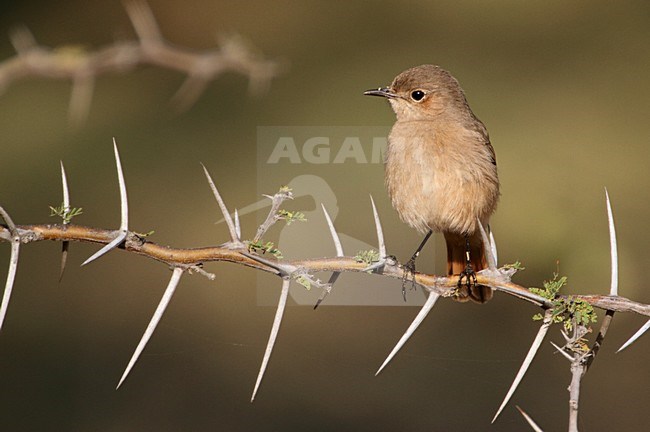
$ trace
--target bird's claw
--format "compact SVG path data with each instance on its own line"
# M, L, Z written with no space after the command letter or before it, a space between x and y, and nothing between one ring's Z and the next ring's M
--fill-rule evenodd
M404 271L402 282L402 292L404 301L406 302L406 287L410 275L411 287L413 290L415 287L415 269L416 271L415 262L415 257L412 257L407 263L403 265Z
M464 270L460 273L458 283L458 288L461 288L464 284L469 290L473 286L477 286L477 278L476 273L473 268L470 262L468 262ZM463 279L465 281L463 284Z

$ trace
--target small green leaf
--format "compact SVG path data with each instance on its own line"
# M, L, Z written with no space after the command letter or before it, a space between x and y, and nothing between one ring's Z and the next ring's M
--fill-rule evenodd
M544 281L544 288L530 288L530 291L552 301L553 305L552 323L562 323L566 331L572 331L574 324L587 327L591 323L596 322L597 316L593 307L588 303L572 296L564 297L558 297L560 291L567 283L567 276L560 277L558 273L554 273L552 281ZM532 320L537 320L541 319L541 314L535 314Z
M295 279L297 283L298 283L303 286L308 290L312 289L311 288L311 282L306 276L302 275Z
M62 218L64 224L69 224L74 217L79 215L83 213L82 208L66 208L64 204L60 204L62 205L58 207L49 206L51 211L50 216L58 216Z
M517 261L511 264L505 264L503 267L507 269L512 268L518 270L525 270L525 268L520 261Z
M133 232L136 235L141 238L145 238L150 236L154 234L156 232L153 230L150 231L145 233Z
M261 254L269 253L278 259L282 259L283 256L280 250L274 247L274 243L269 241L264 244L261 240L256 242L248 241L244 242L247 244L249 252L254 253L263 253Z
M277 213L278 218L286 221L287 226L296 221L303 222L307 221L307 220L303 212L297 211L294 212L281 209Z
M366 265L371 265L376 262L380 260L379 252L373 249L369 250L364 250L357 252L354 258L358 262L362 262L368 264Z

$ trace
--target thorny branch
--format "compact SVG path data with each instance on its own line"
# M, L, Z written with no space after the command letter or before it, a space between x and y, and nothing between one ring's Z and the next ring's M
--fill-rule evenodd
M134 0L124 4L138 38L134 41L119 41L94 51L87 51L77 46L61 47L53 49L38 44L27 28L19 27L11 33L10 38L17 54L13 57L0 62L0 92L18 80L32 77L71 80L72 88L69 109L69 118L74 125L84 121L88 113L97 76L113 73L124 73L142 65L150 65L178 71L186 75L186 79L172 99L172 103L180 111L188 109L197 101L209 83L224 73L231 71L248 76L250 92L260 92L266 89L270 81L281 72L281 66L276 62L262 59L245 44L241 38L234 36L223 40L219 49L197 53L187 48L174 46L165 40L151 11L144 1Z
M242 253L247 249L235 250L225 247L216 246L199 248L176 248L159 245L134 232L129 232L124 242L117 248L162 262L170 266L178 266L189 267L208 262L224 261L244 265L275 274L279 274L276 269L249 258ZM117 231L71 224L38 224L34 225L16 225L22 244L48 240L109 244L115 237ZM367 265L350 256L297 260L275 260L278 265L299 267L310 272L364 272ZM572 297L586 302L600 309L621 312L631 312L650 317L650 306L621 296L577 294ZM549 300L532 293L526 288L514 283L499 275L480 272L477 276L478 283L540 306L552 307ZM415 272L415 280L418 285L431 290L443 297L451 297L457 285L458 276L446 277ZM398 263L385 263L382 275L390 278L401 279L405 271ZM0 240L11 241L11 232L6 225L0 224ZM569 298L561 294L560 298Z
M65 172L61 164L64 197L61 209L63 224L15 225L6 211L0 206L0 215L6 224L0 226L0 239L11 243L10 263L0 310L0 329L6 314L17 268L20 245L45 240L62 241L61 277L67 260L69 242L90 242L106 245L83 264L96 259L115 247L162 262L174 269L167 289L119 382L118 387L123 383L154 331L184 273L198 272L212 280L215 276L203 270L203 263L218 261L232 262L275 274L282 278L282 293L251 401L255 398L271 355L278 334L291 279L323 289L318 305L331 290L341 272L360 272L373 273L401 280L405 274L404 267L387 256L379 217L373 202L373 211L378 237L379 259L370 263L345 255L331 220L323 207L336 249L336 257L300 260L283 260L260 257L241 239L237 212L233 222L206 168L205 173L229 227L231 239L223 245L203 248L179 249L159 245L128 229L128 210L125 185L116 145L115 148L121 203L121 221L119 230L102 229L70 224L70 204ZM80 124L88 114L97 77L112 72L125 72L142 65L150 65L182 72L188 77L171 100L178 110L185 110L197 101L209 83L227 70L241 73L249 78L250 90L259 91L266 88L270 80L280 73L280 66L275 62L261 59L237 37L224 40L219 50L200 52L173 46L165 41L151 11L143 1L136 0L126 3L126 10L137 35L136 41L120 41L94 51L88 51L75 47L48 48L38 44L26 27L19 28L10 35L17 55L0 63L0 92L17 80L32 77L71 80L72 86L69 113L70 121ZM571 363L572 380L569 389L569 431L577 431L580 383L599 351L615 312L632 312L650 317L650 305L639 303L618 295L617 251L611 206L607 195L612 261L612 281L609 295L558 295L552 299L546 298L510 281L516 269L496 267L496 247L491 233L482 232L490 267L477 275L477 282L542 307L545 311L545 319L526 358L494 419L507 403L530 365L551 324L552 311L558 301L572 302L581 301L607 311L595 341L589 349L584 338L586 327L574 320L572 336L565 335L565 346L555 348ZM379 369L378 374L406 342L431 310L439 297L450 297L455 294L458 278L416 273L413 278L428 294L427 301L405 333ZM279 203L292 197L290 191L282 190L272 198L272 208L265 221L259 226L252 244L257 244L272 225L285 217L279 212ZM618 350L623 350L650 328L649 321ZM328 283L321 283L313 273L333 271ZM521 408L517 407L533 430L542 430Z
M224 261L241 264L271 273L278 274L276 269L249 258L241 253L247 249L235 250L225 247L216 246L199 248L176 248L159 245L133 232L129 232L124 242L118 248L162 262L170 266L181 266L188 267L208 262ZM109 244L115 237L117 231L70 224L43 224L39 225L15 225L23 244L48 240ZM278 265L299 267L309 272L363 272L367 265L350 256L295 260L274 260ZM573 298L582 300L600 309L621 312L631 312L650 317L650 305L637 302L621 296L597 295L572 295ZM480 272L477 276L478 283L517 297L539 306L552 306L549 300L532 293L526 288L514 283L499 275ZM451 297L458 283L458 276L447 277L420 273L415 273L415 280L418 285L431 290L443 297ZM382 275L396 279L401 279L405 271L398 263L385 263ZM0 224L0 239L10 242L11 236L9 228L5 225Z
M203 166L206 177L229 228L231 240L219 246L185 249L181 249L158 245L140 234L129 230L126 187L116 142L114 148L120 192L120 228L115 230L93 228L70 223L70 200L64 171L62 166L64 204L61 209L63 224L15 225L6 211L0 206L0 215L7 225L0 225L0 239L11 243L12 251L6 285L0 309L0 329L7 309L18 262L19 245L47 240L66 242L87 242L103 244L102 248L84 263L88 263L113 249L118 248L162 262L173 269L172 277L158 306L117 386L122 384L137 361L154 331L184 273L195 271L213 280L215 276L203 270L203 263L225 261L272 273L282 278L282 292L266 349L251 400L256 396L278 335L291 279L303 285L312 285L329 294L340 272L366 272L401 280L407 270L386 254L386 247L378 213L371 198L379 250L369 261L345 255L331 220L323 208L336 251L336 257L295 260L285 260L261 256L251 249L251 243L242 241L237 213L234 222L207 169ZM650 317L650 305L640 303L618 295L618 261L614 225L608 194L607 200L612 262L612 279L609 295L561 295L555 290L551 295L539 289L531 290L512 282L511 278L517 270L512 266L497 268L494 237L481 230L489 267L477 274L477 283L537 305L545 310L544 321L511 387L493 420L496 419L517 388L543 341L549 327L559 315L572 321L570 326L565 319L565 328L574 330L572 336L565 335L566 343L563 347L553 346L571 362L572 380L570 388L570 431L577 431L578 405L581 379L591 365L601 346L615 312L633 312ZM415 272L413 281L428 293L428 299L412 323L376 373L382 370L410 337L432 309L439 297L451 297L455 295L459 276L445 277ZM255 239L260 243L262 235L281 218L289 222L302 219L279 209L280 203L291 198L291 190L283 188L271 198L273 204L269 215L258 229ZM583 337L587 332L585 317L581 315L585 304L607 311L599 333L592 347L588 348ZM328 283L322 283L313 275L319 272L334 272ZM628 346L648 328L647 324L623 346ZM535 430L541 430L527 414L520 409L526 420Z

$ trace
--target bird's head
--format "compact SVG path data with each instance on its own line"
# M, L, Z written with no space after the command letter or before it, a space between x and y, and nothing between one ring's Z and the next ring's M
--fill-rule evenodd
M379 88L365 91L363 95L378 96L387 98L399 121L431 120L445 113L463 112L469 109L463 92L458 82L449 72L435 65L422 65L407 70L399 74L388 87Z

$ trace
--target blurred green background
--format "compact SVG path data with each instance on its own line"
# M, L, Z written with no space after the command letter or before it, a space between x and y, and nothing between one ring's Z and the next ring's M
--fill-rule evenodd
M400 71L421 63L436 63L451 71L463 85L472 108L489 129L499 162L503 196L493 221L502 263L520 260L527 268L514 279L525 286L540 286L557 268L570 278L568 292L606 293L609 285L609 253L604 187L610 191L618 231L621 295L650 303L646 282L650 183L650 4L646 1L339 2L311 1L158 1L149 3L168 41L197 50L215 47L218 34L239 33L268 58L283 60L288 67L263 96L248 97L246 78L229 73L210 85L195 107L176 115L167 102L184 79L179 73L151 67L99 77L87 123L75 129L67 121L69 82L28 79L6 88L0 99L0 202L18 224L51 223L48 206L61 203L58 160L65 161L74 205L85 209L77 223L106 228L118 227L118 196L110 138L118 139L129 192L132 230L156 232L151 240L179 247L213 245L228 240L225 226L212 224L219 218L198 162L208 165L228 205L241 207L257 200L256 135L257 126L389 126L395 117L385 103L360 96L364 89L386 84ZM546 343L511 403L494 426L489 425L539 326L530 320L536 308L499 294L485 307L443 301L380 377L372 375L418 311L412 307L289 307L270 364L255 404L249 401L275 310L257 305L257 272L225 263L206 266L218 276L214 283L199 276L185 277L158 329L122 389L113 390L165 287L170 272L163 265L117 251L82 269L78 267L98 246L73 243L65 280L57 284L60 244L40 243L22 249L15 289L0 339L0 410L3 430L122 431L166 430L283 431L319 430L494 431L528 430L513 405L524 407L545 430L566 430L569 375L567 362ZM616 356L613 352L646 321L641 316L617 314L603 349L583 383L580 421L585 430L638 431L648 424L650 335ZM0 36L24 23L44 45L84 44L91 49L134 35L121 2L3 2L0 8ZM340 231L374 242L367 196L371 192L380 206L390 252L405 259L417 244L420 236L399 221L386 198L380 165L366 175L336 167L348 182L347 190L337 189ZM419 270L434 271L433 247L421 259ZM0 38L0 59L14 56L8 37ZM243 217L244 236L254 231L255 216ZM9 247L0 245L0 263L7 264ZM270 290L279 290L279 281L266 275ZM550 338L560 344L559 329L551 329Z

